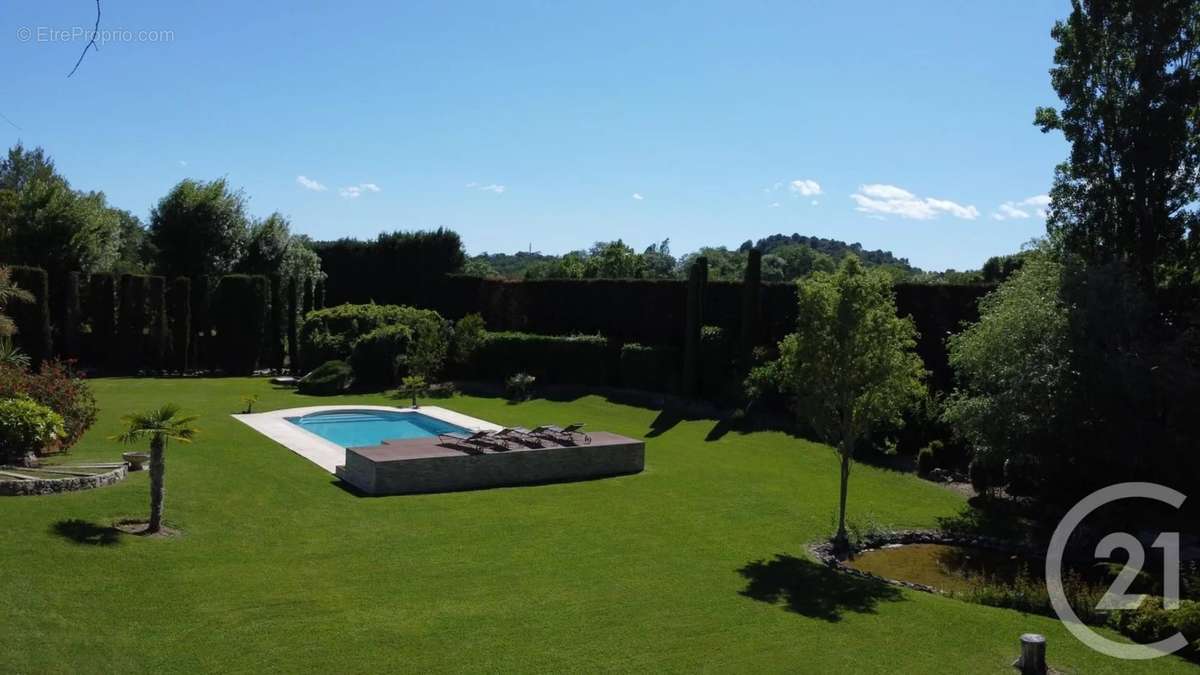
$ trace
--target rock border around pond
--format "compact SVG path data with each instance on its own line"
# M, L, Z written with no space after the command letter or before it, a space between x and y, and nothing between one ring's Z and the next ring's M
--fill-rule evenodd
M87 476L65 476L61 478L28 480L0 480L0 496L28 496L45 495L79 491L112 485L126 478L127 474L127 468L124 464L106 472Z
M834 549L833 542L823 542L811 545L808 550L821 563L834 570L864 579L869 579L928 593L947 595L947 591L923 584L892 579L851 567L844 562L853 555L891 545L932 544L967 546L1039 558L1043 558L1044 554L1022 545L993 537L956 535L938 531L922 530L907 530L866 536L859 545L854 546L840 555Z

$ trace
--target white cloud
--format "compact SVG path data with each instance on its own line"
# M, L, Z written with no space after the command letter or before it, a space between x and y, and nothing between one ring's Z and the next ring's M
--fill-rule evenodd
M780 202L773 202L768 205L769 208L778 208L781 206Z
M792 191L798 193L803 196L813 196L822 194L821 186L815 181L810 179L798 179L790 182L789 187Z
M881 184L868 184L860 186L858 192L849 196L857 203L856 210L874 216L896 215L902 218L922 220L931 219L946 213L962 219L972 220L978 217L979 211L974 205L964 205L948 200L927 197L921 198L902 188L893 185Z
M820 202L818 202L820 201L815 199L811 201L811 205L814 206L818 206Z
M302 175L300 175L295 178L297 183L306 189L314 191L326 191L327 187L319 182Z
M178 160L178 165L181 167L187 167L189 163L185 160Z
M1039 218L1045 219L1047 215L1046 207L1050 204L1050 197L1044 194L1030 197L1023 200L1006 202L1000 205L996 211L992 213L992 218L1001 221L1013 219L1028 219L1035 215Z
M644 199L643 195L639 193L636 192L632 194L632 199L640 201Z
M356 199L366 192L380 192L379 185L372 183L361 183L357 185L343 187L339 189L339 195L344 198L349 199ZM319 189L325 189L323 187Z
M482 191L488 191L492 192L496 194L503 194L506 190L506 186L498 184L489 184L487 185L479 186L478 189Z

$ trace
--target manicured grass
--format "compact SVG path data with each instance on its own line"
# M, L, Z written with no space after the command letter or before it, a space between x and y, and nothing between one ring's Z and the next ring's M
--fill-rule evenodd
M712 420L681 421L595 397L508 405L504 400L464 397L430 402L505 425L586 421L590 427L647 438L647 470L639 475L575 483L422 496L362 498L340 488L330 475L230 418L244 392L261 395L255 410L345 402L396 404L384 395L314 399L271 387L264 379L96 380L101 416L71 459L118 459L122 448L106 438L119 429L119 415L170 400L202 416L198 443L168 448L167 521L184 532L178 538L151 540L113 533L107 526L119 518L146 515L147 481L143 472L116 486L69 495L0 499L0 565L7 585L0 597L0 670L7 672L219 671L696 670L847 672L1010 672L1020 632L1047 633L1051 665L1073 673L1191 670L1184 661L1118 662L1082 647L1054 620L851 580L808 561L803 545L829 531L836 498L836 465L831 449L776 433L728 434L711 441ZM962 497L907 475L856 465L851 480L851 516L895 526L930 526L963 507Z

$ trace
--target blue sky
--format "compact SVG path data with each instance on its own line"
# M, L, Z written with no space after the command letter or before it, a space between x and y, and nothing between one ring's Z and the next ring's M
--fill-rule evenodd
M247 193L252 214L285 213L296 230L318 238L369 237L382 230L449 227L461 233L470 253L533 249L557 253L620 237L639 248L668 237L677 255L704 245L731 245L777 232L833 237L892 251L927 269L977 267L989 255L1013 251L1045 229L1038 211L1067 144L1032 127L1033 107L1057 103L1047 77L1054 47L1048 31L1070 9L1067 2L635 2L143 2L103 0L102 29L122 29L66 79L85 41L70 33L94 22L94 1L11 1L0 19L0 61L6 64L0 104L0 142L44 146L76 188L103 190L114 204L146 217L154 202L182 178L227 178Z

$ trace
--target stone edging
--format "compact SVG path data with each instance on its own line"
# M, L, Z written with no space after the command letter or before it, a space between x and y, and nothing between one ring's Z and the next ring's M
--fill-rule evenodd
M938 531L922 530L909 530L868 535L859 545L846 553L855 554L889 545L926 544L938 544L968 546L1002 552L1042 558L1040 553L1005 540L983 536L959 536ZM844 563L848 555L835 553L832 542L823 542L809 546L810 553L820 562L830 568L856 577L883 582L928 593L945 594L943 590L922 584L891 579L853 568Z
M127 466L121 466L107 472L89 476L67 477L51 479L25 480L0 480L0 496L15 496L44 495L77 491L112 485L126 478L127 474Z

